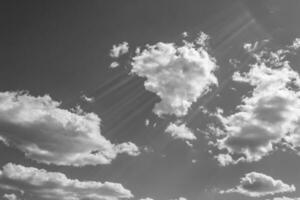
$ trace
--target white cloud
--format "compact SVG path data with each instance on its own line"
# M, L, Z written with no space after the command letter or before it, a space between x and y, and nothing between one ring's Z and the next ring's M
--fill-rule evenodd
M232 76L235 81L248 83L254 87L252 94L248 97L243 97L242 104L237 107L237 112L227 116L222 113L217 114L223 125L223 130L221 134L217 133L223 137L217 140L216 146L220 149L226 149L228 154L221 154L216 157L222 165L244 161L248 162L257 161L274 151L274 144L282 143L283 140L288 141L291 146L300 146L300 137L299 133L300 117L300 94L297 90L300 86L300 81L299 74L290 67L288 62L285 59L285 55L289 52L283 49L275 52L269 52L263 51L254 55L258 62L252 65L249 72L242 74L237 72ZM236 161L232 156L238 157Z
M187 200L187 199L183 197L179 197L178 199L169 199L172 200ZM147 197L145 198L139 199L142 200L155 200L152 198Z
M18 197L14 194L4 194L3 197L4 199L9 200L18 200Z
M86 102L91 103L95 102L95 99L93 97L89 97L84 94L81 96L81 99Z
M276 197L272 199L275 200L300 200L300 198L296 198L282 197Z
M127 42L122 42L122 43L115 45L114 44L110 52L110 56L113 58L117 58L127 53L128 53L129 49L129 46Z
M188 31L187 33L186 31L182 33L182 37L185 38L189 36Z
M150 124L150 120L149 119L145 119L145 125L147 128Z
M87 165L108 164L120 153L126 153L130 155L137 155L139 152L138 148L132 143L126 143L115 145L101 135L100 126L100 119L95 113L85 113L81 111L75 112L60 108L60 103L51 99L48 95L36 97L31 96L25 93L9 92L0 92L0 124L1 130L0 135L5 144L16 148L25 153L25 156L38 162L49 164L81 166Z
M234 188L225 191L221 191L221 193L239 193L247 196L254 197L260 197L268 195L273 195L278 193L293 192L296 190L294 185L289 185L285 183L280 180L276 180L271 177L264 174L259 173L255 172L252 172L247 174L246 173L245 177L241 178L240 184Z
M64 174L56 172L49 172L43 169L39 169L31 167L26 167L19 165L8 163L3 168L0 172L0 182L4 185L6 185L17 188L21 191L25 191L22 196L26 197L29 195L37 199L44 200L81 200L85 199L102 200L116 200L122 198L129 198L133 197L130 191L124 188L121 184L108 182L103 183L99 182L91 181L80 181L76 179L71 179L67 178Z
M170 199L173 200L188 200L184 197L180 197L177 199Z
M179 125L174 123L170 123L166 129L165 132L169 134L170 134L171 137L175 139L190 140L195 140L197 139L193 132L184 124Z
M172 115L173 114L178 117L186 115L192 103L196 102L199 97L207 92L210 86L217 83L217 79L213 73L217 67L215 61L208 53L205 49L204 43L206 38L200 34L199 38L194 43L184 42L184 45L178 46L173 43L167 43L159 42L153 45L147 45L143 51L136 51L136 54L133 58L131 73L146 78L144 85L145 89L156 94L162 100L154 106L153 112L159 116L166 114Z
M154 199L147 197L145 198L139 199L142 200L154 200Z
M110 68L115 68L119 67L120 64L117 62L115 61L110 64Z
M295 50L299 49L300 47L300 38L296 38L293 42L293 44L289 47Z

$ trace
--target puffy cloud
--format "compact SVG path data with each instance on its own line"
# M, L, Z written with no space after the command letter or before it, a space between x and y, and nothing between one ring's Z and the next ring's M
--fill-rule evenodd
M243 74L236 72L233 76L233 80L235 81L248 83L254 87L252 94L248 97L243 97L242 104L237 107L237 111L229 116L224 116L223 112L218 114L223 126L223 131L216 133L222 137L218 139L216 145L219 149L226 150L228 154L221 154L216 156L221 165L225 165L242 161L250 162L259 160L273 151L275 144L280 144L286 140L292 147L300 146L300 134L299 130L300 120L300 94L296 88L300 88L300 81L299 74L291 68L289 64L285 59L285 55L290 52L283 49L275 52L269 52L263 51L254 55L257 60L255 64L250 65L250 71ZM252 49L251 45L246 47ZM233 155L237 160L233 159Z
M110 52L110 56L113 58L117 58L127 53L128 53L129 49L129 46L127 42L122 42L122 43L115 45L114 44Z
M124 188L121 184L108 182L100 183L102 182L88 181L80 181L76 179L71 179L67 178L64 174L56 172L49 172L43 169L39 169L31 167L26 167L19 165L8 163L3 168L0 172L0 179L1 185L7 185L16 188L21 191L24 191L23 196L25 197L30 196L37 199L44 200L90 200L90 199L97 200L116 200L122 198L129 198L133 197L130 191Z
M18 200L18 197L14 194L4 194L3 197L4 199L9 200Z
M1 129L0 136L2 140L6 145L14 147L25 153L26 157L42 163L60 165L69 165L78 166L104 164L108 164L120 153L126 153L130 155L136 155L140 152L135 145L129 142L115 145L101 135L100 126L100 119L95 113L85 113L79 110L75 112L60 108L60 103L51 99L48 95L36 97L30 96L29 94L17 92L0 92L0 125Z
M196 137L188 127L184 124L179 125L174 123L170 123L166 129L166 133L170 134L171 137L175 139L190 140L194 140L198 139Z
M186 115L192 103L196 102L199 97L207 92L210 86L217 83L217 79L213 73L217 67L215 61L208 53L205 48L205 40L209 39L206 34L201 34L197 40L193 43L187 42L185 41L183 45L179 46L173 43L167 43L159 42L153 45L147 45L144 50L140 51L141 50L136 51L136 55L132 59L132 66L131 73L135 74L146 79L144 83L145 89L156 94L162 100L154 106L153 112L159 116L166 114L172 115L173 114L178 117Z
M260 197L268 195L273 195L278 193L293 192L296 190L294 185L289 185L285 183L280 180L276 180L271 177L264 174L259 173L255 172L252 172L247 174L246 173L245 177L241 178L240 184L234 188L225 191L221 191L221 193L239 193L247 196L254 197Z

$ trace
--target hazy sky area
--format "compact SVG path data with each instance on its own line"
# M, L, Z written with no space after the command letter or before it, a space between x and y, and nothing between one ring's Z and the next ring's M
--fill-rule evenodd
M300 200L300 191L300 5L300 0L98 0L82 1L74 0L32 1L2 0L0 4L0 163L0 199L7 200L119 200L123 199L142 200Z

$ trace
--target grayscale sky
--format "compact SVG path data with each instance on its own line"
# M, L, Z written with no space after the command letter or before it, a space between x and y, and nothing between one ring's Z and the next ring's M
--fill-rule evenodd
M300 41L300 0L148 0L32 1L2 0L0 4L0 144L0 198L11 200L114 200L122 199L149 200L295 200L300 197L300 132L300 80L298 76L300 59L299 53Z

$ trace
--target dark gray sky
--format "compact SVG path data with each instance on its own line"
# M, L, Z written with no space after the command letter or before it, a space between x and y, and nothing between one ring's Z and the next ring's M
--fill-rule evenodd
M271 47L282 47L300 36L299 10L300 4L298 0L281 1L277 0L161 0L157 1L143 0L55 1L17 1L11 0L0 2L0 45L0 92L11 91L26 91L33 96L49 94L53 99L62 103L61 108L70 109L79 104L85 112L95 112L101 119L101 134L114 143L131 141L141 148L147 147L151 151L135 157L122 155L113 160L111 164L79 167L40 163L26 157L24 153L10 146L0 143L0 166L9 162L63 173L69 178L85 181L91 180L103 182L107 181L120 183L134 194L136 200L146 196L158 200L165 200L184 197L190 200L246 200L254 198L239 194L218 194L218 190L225 190L238 185L241 177L250 172L255 171L265 174L289 184L300 187L300 157L294 153L277 151L257 162L243 163L221 167L209 152L209 147L203 134L195 129L205 129L209 121L204 113L192 111L202 104L212 110L217 107L223 108L225 112L232 113L240 101L250 88L245 86L239 86L236 92L229 88L235 86L230 79L234 69L228 62L230 58L239 59L247 68L249 59L242 49L244 43L260 41L268 38ZM136 47L159 42L180 42L181 34L186 31L193 36L202 31L211 36L209 53L214 57L219 67L216 73L221 89L215 88L213 94L209 93L192 105L192 110L184 119L198 137L192 149L183 141L173 140L164 133L169 122L175 120L174 115L161 118L152 113L153 105L160 100L155 94L145 90L142 78L128 74L130 67L128 57L133 56ZM116 69L109 69L111 60L109 53L113 45L127 40L130 47L129 56L120 60L121 66ZM80 98L84 94L95 99L94 103L86 103ZM294 57L292 61L294 71L298 71L299 58ZM145 127L145 119L149 119L152 124L157 123L156 127ZM289 196L296 197L300 196L300 192L296 191ZM37 198L27 195L26 200L34 200ZM0 188L1 195L10 192ZM268 196L254 199L272 198Z

